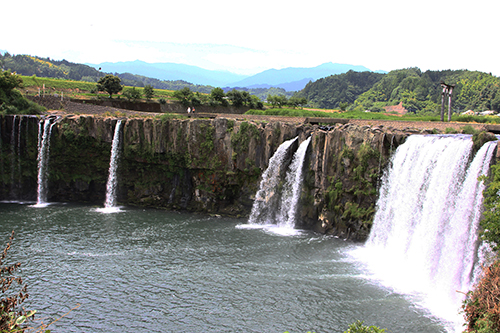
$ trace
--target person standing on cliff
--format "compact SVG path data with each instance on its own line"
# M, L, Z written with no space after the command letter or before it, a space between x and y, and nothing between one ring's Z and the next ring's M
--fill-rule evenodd
M189 117L190 117L191 109L192 108L188 107L187 112Z

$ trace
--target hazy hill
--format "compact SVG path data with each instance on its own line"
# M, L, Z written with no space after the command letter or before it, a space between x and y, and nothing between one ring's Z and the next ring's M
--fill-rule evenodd
M134 61L118 62L114 63L108 62L97 64L88 64L95 68L101 68L102 71L114 73L129 73L169 81L183 80L198 85L207 85L217 87L225 86L232 82L245 78L247 76L232 73L227 71L218 71L208 70L195 66L172 63L149 63L139 60Z
M363 66L358 66L346 64L330 63L332 62L309 68L292 67L281 69L270 69L239 81L232 84L229 86L252 87L256 87L266 85L283 88L288 91L292 90L297 91L303 89L309 81L315 81L315 80L337 74L345 73L351 70L359 72L368 71L370 70Z

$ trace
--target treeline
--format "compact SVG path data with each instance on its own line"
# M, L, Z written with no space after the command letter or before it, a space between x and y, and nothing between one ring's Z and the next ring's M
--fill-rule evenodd
M303 90L299 91L296 96L304 97L317 108L336 109L343 109L348 105L353 104L360 95L370 89L379 81L384 77L384 74L369 72L356 72L351 70L346 73L334 75L311 82L306 85Z
M296 94L306 98L315 106L323 108L345 108L358 111L368 110L375 112L383 111L385 106L401 104L410 112L422 114L439 112L441 107L442 82L451 85L455 85L452 96L452 107L455 112L462 112L468 110L482 111L489 110L500 111L500 79L490 74L475 71L461 70L428 71L423 72L418 68L410 68L406 69L395 70L385 74L380 74L369 72L356 73L351 71L345 74L335 75L309 83L304 89Z

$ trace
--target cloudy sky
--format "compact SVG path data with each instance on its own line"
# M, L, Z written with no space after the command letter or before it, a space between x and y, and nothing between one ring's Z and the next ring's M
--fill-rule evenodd
M131 1L41 1L22 0L2 3L2 24L4 31L0 38L0 49L15 54L27 54L82 63L94 63L139 60L150 62L168 62L189 64L209 69L226 70L240 74L254 74L270 68L313 67L328 62L362 65L372 70L390 70L417 66L423 70L464 69L485 71L500 77L500 63L498 37L500 30L498 19L500 0L455 1L429 0L410 1L404 0L331 0L287 1L266 0L238 1L233 0Z

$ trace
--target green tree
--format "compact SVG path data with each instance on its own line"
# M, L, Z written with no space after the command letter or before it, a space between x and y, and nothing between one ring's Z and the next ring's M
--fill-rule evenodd
M244 95L239 91L234 89L230 91L227 94L228 99L231 101L232 105L236 107L242 107L245 100Z
M264 107L263 103L262 102L259 97L255 96L256 95L251 95L250 98L250 102L249 100L248 106L253 109L263 109Z
M129 101L133 101L134 102L141 98L141 94L139 90L134 87L132 88L126 89L123 94Z
M267 101L274 107L278 107L280 108L288 103L288 100L286 96L284 95L270 95L267 97Z
M173 97L176 98L181 101L182 104L187 107L188 106L190 105L194 96L194 94L189 87L184 87L183 89L177 90L173 93Z
M223 89L219 87L212 89L211 93L210 94L210 98L214 101L218 103L223 104L224 101L226 96Z
M144 88L144 95L147 100L148 100L152 99L154 95L154 91L153 86L149 85L146 85Z
M108 93L110 98L111 98L113 94L115 94L119 92L123 89L120 78L111 74L107 74L107 75L98 80L97 87L99 91L104 91Z
M302 107L306 105L308 101L307 100L305 97L301 97L297 96L294 95L288 99L288 105L295 107Z
M0 113L5 114L16 114L20 113L31 114L40 114L44 108L33 102L25 98L16 88L20 88L24 85L21 76L5 71L0 74Z

